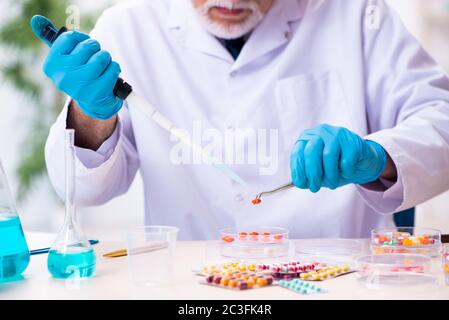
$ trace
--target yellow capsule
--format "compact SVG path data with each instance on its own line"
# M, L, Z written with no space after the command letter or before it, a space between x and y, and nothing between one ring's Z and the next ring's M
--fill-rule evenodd
M309 273L301 273L300 276L301 279L308 279L310 275Z
M322 275L318 274L314 274L313 276L312 274L312 279L315 280L321 280L322 279Z
M337 267L335 270L337 274L340 274L342 272L342 268L341 267Z
M328 278L329 274L327 272L323 272L321 275L322 278L324 279Z
M334 269L330 269L328 273L329 273L330 276L334 276L336 274L336 270L333 268Z
M242 266L244 265L240 266L239 269L238 267L239 271L243 272L246 271L247 267L246 269L246 266Z
M248 270L250 271L254 271L256 268L257 267L253 264L249 264L248 266Z
M344 265L342 269L343 271L344 272L348 272L349 270L349 268L346 264L345 267Z

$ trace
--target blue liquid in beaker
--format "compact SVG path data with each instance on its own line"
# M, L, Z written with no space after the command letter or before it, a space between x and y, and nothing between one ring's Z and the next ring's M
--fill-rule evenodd
M93 249L89 249L73 247L68 252L62 253L56 250L50 250L48 257L48 269L54 278L67 278L72 277L76 278L81 277L89 277L94 274L96 263L96 258Z
M0 216L0 282L12 278L19 276L26 268L28 266L30 258L29 250L25 239L19 217L16 215L12 215L8 216Z

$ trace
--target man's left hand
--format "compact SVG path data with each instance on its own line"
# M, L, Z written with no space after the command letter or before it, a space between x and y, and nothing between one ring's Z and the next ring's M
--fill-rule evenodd
M290 161L292 181L296 187L303 189L309 189L314 193L319 191L323 187L334 189L349 184L367 184L378 180L384 172L387 166L387 155L383 147L374 141L366 140L345 128L336 127L324 124L312 129L304 131L297 141L291 153Z

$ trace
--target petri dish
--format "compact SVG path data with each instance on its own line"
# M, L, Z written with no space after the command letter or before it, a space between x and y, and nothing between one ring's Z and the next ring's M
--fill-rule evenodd
M410 285L417 285L432 284L436 283L435 277L430 273L431 267L431 257L423 255L407 254L382 254L378 255L369 255L358 258L356 263L358 271L362 281L371 286L387 286Z
M243 259L258 259L275 258L287 256L289 252L289 241L288 237L289 233L288 229L277 227L257 227L250 230L242 230L232 227L223 229L220 232L220 254L225 257Z
M298 259L302 261L318 261L323 262L346 263L353 264L356 258L360 257L363 253L363 249L364 245L362 241L350 239L303 239L295 241L295 252Z
M397 227L399 228L375 229L371 232L371 248L372 254L415 254L426 255L432 257L437 257L440 255L442 246L441 239L441 232L438 230L429 228Z
M449 244L445 244L443 248L442 262L444 275L445 279L445 284L449 286Z

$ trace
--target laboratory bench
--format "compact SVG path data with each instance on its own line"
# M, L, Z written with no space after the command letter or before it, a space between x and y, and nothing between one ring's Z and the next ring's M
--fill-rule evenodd
M378 288L367 288L357 273L350 274L319 283L320 287L325 289L327 293L308 295L301 295L283 288L275 286L249 290L238 291L208 286L199 283L201 278L195 275L192 270L201 267L204 256L206 242L188 242L180 241L176 243L174 284L169 287L138 287L130 280L127 257L111 258L101 257L104 253L123 248L123 243L117 242L101 242L94 246L97 256L97 269L94 277L80 281L53 279L47 270L47 254L36 255L31 257L31 261L21 280L0 285L0 299L137 299L202 300L218 299L223 300L238 300L242 299L255 300L267 300L286 299L290 300L315 299L449 299L449 286L444 285L444 278L440 259L434 259L432 269L437 277L438 284L429 286ZM150 265L147 272L152 272Z

